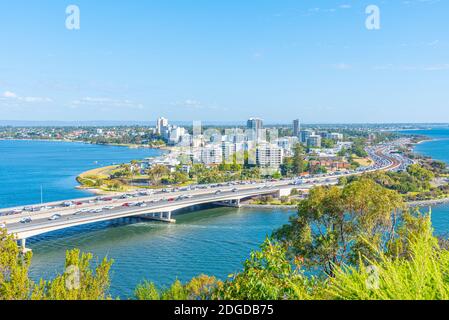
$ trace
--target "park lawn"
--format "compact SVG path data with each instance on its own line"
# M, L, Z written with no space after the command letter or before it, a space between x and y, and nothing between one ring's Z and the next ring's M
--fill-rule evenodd
M362 166L368 166L372 164L372 160L369 158L362 158L354 156L353 158L354 162L355 162Z
M116 170L119 166L117 165L113 165L115 166L110 166L98 168L84 172L78 176L80 177L78 178L84 179L88 177L96 177L99 179L108 179L114 170Z

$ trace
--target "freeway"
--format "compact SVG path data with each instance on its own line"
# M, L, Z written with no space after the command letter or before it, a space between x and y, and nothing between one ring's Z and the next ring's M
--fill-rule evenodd
M81 225L120 218L138 216L145 216L153 219L172 222L171 212L186 207L207 203L241 201L239 200L256 196L285 192L288 193L292 188L306 190L318 185L324 185L337 184L338 178L382 170L397 170L404 165L405 160L393 153L395 149L390 145L366 149L374 163L371 166L341 173L334 173L280 180L270 180L259 182L233 182L229 183L203 186L194 186L182 189L161 190L156 192L143 191L129 194L121 194L108 197L94 197L50 203L27 207L4 209L0 212L0 218L10 234L15 234L18 239L25 239L29 237L48 232Z

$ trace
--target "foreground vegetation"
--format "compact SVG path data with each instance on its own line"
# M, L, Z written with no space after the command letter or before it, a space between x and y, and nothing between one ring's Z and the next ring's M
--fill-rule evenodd
M150 300L249 299L253 300L282 299L301 300L324 299L449 299L449 253L446 240L436 238L432 233L430 213L425 214L407 209L402 196L396 191L385 188L372 179L365 178L347 184L343 187L319 187L312 190L308 199L301 201L298 207L298 214L292 217L289 223L277 231L261 245L260 250L253 252L243 265L242 271L222 281L210 276L202 275L186 283L175 281L170 287L160 288L146 280L135 289L135 299ZM75 250L67 252L66 263L66 272L49 281L32 282L27 276L32 254L21 255L14 239L1 230L0 237L0 300L25 299L47 299L52 300L75 299L111 299L109 290L109 271L113 262L105 259L92 269L91 262L92 256Z

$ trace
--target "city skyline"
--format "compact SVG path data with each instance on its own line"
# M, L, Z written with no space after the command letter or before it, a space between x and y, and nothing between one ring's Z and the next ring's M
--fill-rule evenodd
M298 117L302 123L447 123L447 103L449 96L444 85L448 81L449 63L445 54L449 45L449 37L443 28L448 5L442 1L318 1L310 2L286 1L265 1L257 6L231 1L220 3L201 1L189 4L178 1L126 4L82 1L74 3L80 8L81 30L68 30L65 26L67 4L56 4L50 0L32 4L17 1L0 10L0 34L7 49L0 52L0 120L67 121L151 121L161 114L175 121L203 120L237 121L256 116L274 123L289 123ZM371 4L380 8L381 30L368 30L365 25L366 9Z

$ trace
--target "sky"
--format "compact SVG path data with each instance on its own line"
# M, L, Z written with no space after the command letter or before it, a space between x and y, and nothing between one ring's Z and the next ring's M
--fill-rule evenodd
M109 0L39 0L0 0L0 120L129 121L153 121L160 116L179 121L243 121L250 117L259 117L271 123L289 122L297 118L306 123L449 122L449 0L231 0ZM80 30L71 30L66 27L66 7L74 4L80 9ZM371 30L366 27L366 7L376 5L380 13L380 29Z

